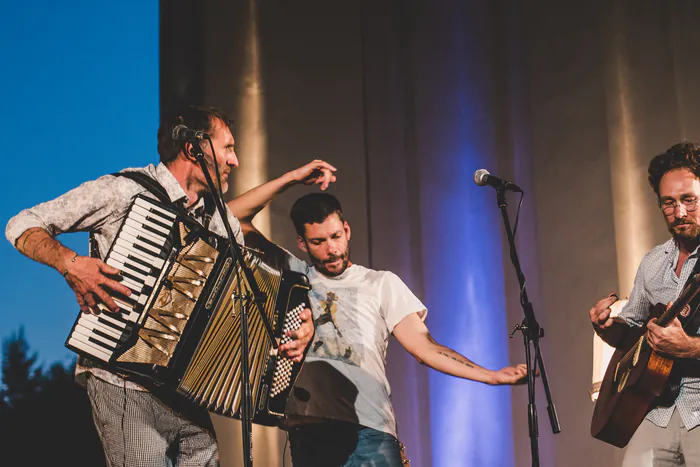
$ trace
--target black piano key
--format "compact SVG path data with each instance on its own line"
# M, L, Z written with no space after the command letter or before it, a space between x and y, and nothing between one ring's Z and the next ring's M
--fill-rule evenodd
M92 337L88 337L88 341L94 344L104 348L110 351L114 351L115 350L115 346L111 346L105 343L98 339L96 339Z
M163 245L159 245L155 242L151 240L146 237L139 235L136 238L141 241L145 243L154 247L154 248L161 249Z
M168 224L164 223L159 219L155 219L155 218L151 216L147 216L144 218L149 221L164 228L168 230L170 230L172 226L172 223ZM158 230L153 230L157 232L162 236L163 235L162 233L157 231ZM150 227L145 225L144 225L144 227Z
M154 252L142 246L137 244L134 244L131 246L135 249L145 253L152 256L155 255ZM167 253L163 249L159 254L158 256L160 259L164 259L167 257Z
M112 335L111 335L93 327L92 332L94 334L109 340L117 344L121 341L117 338Z
M117 313L110 313L110 317L115 320L122 323L126 326L132 326L133 324L132 322L128 320L125 316L129 314L131 312L125 311L121 311Z
M112 294L114 298L115 298L125 303L130 306L136 310L136 306L139 305L137 301L125 295L121 294L117 292L113 292ZM124 311L126 310L122 310L120 311Z
M151 276L152 274L142 269L133 263L131 262L124 262L125 266L126 266L130 269L145 276Z
M129 260L142 266L149 269L149 272L144 274L152 276L155 276L158 271L154 267L144 260L134 255L126 255Z
M144 230L152 233L157 235L165 240L167 238L167 234L164 234L163 232L156 229L146 224L142 223L141 226Z
M168 222L172 223L174 221L174 217L169 217L158 209L151 207L145 208L147 207L141 206L143 208L147 210L148 212L153 214Z
M121 333L124 332L124 327L121 327L109 320L102 318L104 317L98 317L98 322L103 325L110 327Z
M122 269L119 274L133 281L138 284L144 284L144 281L134 275L129 273L129 272Z

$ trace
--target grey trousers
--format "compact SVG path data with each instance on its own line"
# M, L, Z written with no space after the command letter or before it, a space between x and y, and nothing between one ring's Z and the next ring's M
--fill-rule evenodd
M174 411L151 393L116 386L91 375L87 382L88 395L92 405L94 422L103 445L108 466L141 467L218 467L218 451L214 435L208 430L194 423Z
M659 427L645 419L632 437L625 454L622 467L666 467L677 466L700 467L700 427L687 431L678 412L675 410L666 428Z

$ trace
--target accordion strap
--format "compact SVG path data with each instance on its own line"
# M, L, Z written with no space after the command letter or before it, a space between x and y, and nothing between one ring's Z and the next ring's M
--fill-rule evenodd
M161 203L171 206L172 202L164 187L154 179L145 173L133 171L127 171L110 174L116 177L124 177L130 179L139 184L156 197ZM90 232L89 239L89 251L90 257L96 258L100 258L99 247L93 232Z
M125 172L120 172L112 174L113 176L124 177L133 180L141 185L158 199L161 203L168 205L173 204L165 189L161 184L145 173L133 171L127 171Z

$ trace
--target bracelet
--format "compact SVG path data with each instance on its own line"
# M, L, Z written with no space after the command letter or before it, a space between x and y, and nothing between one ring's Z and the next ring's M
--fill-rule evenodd
M74 256L70 261L74 263L78 257L78 255L76 252ZM65 277L67 276L68 272L67 268L66 270L63 271L62 276Z

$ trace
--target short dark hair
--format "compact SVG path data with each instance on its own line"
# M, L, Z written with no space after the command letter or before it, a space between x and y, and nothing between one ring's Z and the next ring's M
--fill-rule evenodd
M185 142L173 140L172 135L173 128L181 124L192 130L204 131L210 133L213 129L214 123L216 119L220 120L230 129L232 129L233 122L224 112L215 107L195 106L190 105L184 107L178 111L161 118L160 126L158 130L158 151L161 162L167 164L175 160L178 154L183 148Z
M674 145L662 154L656 156L651 160L648 170L648 179L657 196L660 197L659 188L660 182L663 176L668 172L675 169L686 169L692 172L696 177L700 178L700 145L690 142L682 142Z
M340 202L335 196L327 193L311 193L299 198L293 205L290 212L290 216L294 224L297 234L303 238L305 233L305 224L322 223L332 214L338 214L341 221L344 221L342 209Z

